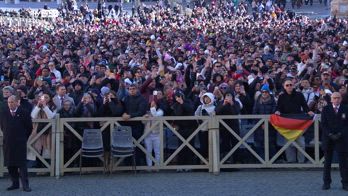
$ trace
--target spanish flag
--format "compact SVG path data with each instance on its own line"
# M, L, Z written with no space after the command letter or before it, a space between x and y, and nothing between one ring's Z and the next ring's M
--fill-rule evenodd
M277 131L288 140L293 141L297 139L299 137L310 127L313 122L313 117L310 116L306 114L298 114L284 115L280 115L272 114L270 117L270 122Z

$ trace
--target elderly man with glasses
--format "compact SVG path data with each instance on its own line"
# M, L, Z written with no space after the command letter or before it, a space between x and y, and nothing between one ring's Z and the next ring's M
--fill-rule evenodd
M324 183L322 187L323 190L327 190L330 189L331 179L331 173L330 175L331 168L331 164L333 156L334 151L336 151L338 155L339 161L339 166L341 177L342 188L346 191L348 191L348 129L348 119L347 121L348 110L347 106L342 104L341 103L342 98L340 93L334 92L331 96L331 103L324 107L321 116L321 118L323 133L322 135L323 143L322 147L324 151L325 160L324 167L323 179Z

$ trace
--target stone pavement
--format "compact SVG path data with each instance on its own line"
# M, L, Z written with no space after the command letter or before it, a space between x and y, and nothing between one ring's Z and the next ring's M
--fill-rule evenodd
M226 195L235 196L285 196L289 195L294 196L347 196L348 192L342 190L340 184L338 171L333 172L333 181L331 190L325 191L321 190L322 181L321 180L322 172L317 170L253 170L250 169L237 172L223 172L217 176L204 172L178 173L167 171L156 173L139 173L135 175L132 173L116 173L109 176L100 174L67 176L57 179L50 177L31 177L30 180L32 191L31 193L24 193L19 190L8 192L4 190L9 185L9 181L8 177L0 179L0 196L15 195L55 196L76 195L90 196L107 195L117 195L121 196L132 195L164 195L193 196L197 195L201 196L210 195L222 196Z

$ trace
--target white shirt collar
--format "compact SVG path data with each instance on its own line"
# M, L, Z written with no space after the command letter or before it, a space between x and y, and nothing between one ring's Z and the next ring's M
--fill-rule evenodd
M11 113L16 113L17 109L18 111L18 106L15 110L10 110Z
M337 105L333 105L333 108L335 108L339 109L340 107L340 105L335 106Z

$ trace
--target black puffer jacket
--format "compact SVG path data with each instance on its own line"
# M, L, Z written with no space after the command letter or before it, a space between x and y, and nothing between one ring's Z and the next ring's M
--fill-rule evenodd
M138 94L134 96L127 95L123 100L124 112L130 115L132 117L130 118L138 117L143 117L141 116L145 115L147 106L148 105L145 99L139 94Z
M193 116L194 114L194 110L193 105L191 101L187 99L184 99L183 105L175 101L171 107L173 112L172 115L175 116ZM178 127L179 125L179 129L193 129L196 125L195 121L183 120L179 120L181 121L175 121L175 123Z
M215 109L216 113L216 115L238 115L240 112L240 105L235 103L236 104L231 105L229 104L223 105L223 101L221 101L217 106ZM237 119L227 119L229 120L224 120L225 123L237 133L239 134L240 131L239 126L239 120ZM221 128L222 130L227 129L223 126L219 128Z

